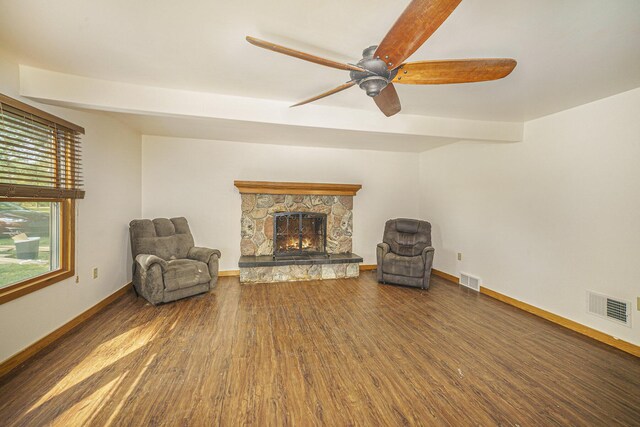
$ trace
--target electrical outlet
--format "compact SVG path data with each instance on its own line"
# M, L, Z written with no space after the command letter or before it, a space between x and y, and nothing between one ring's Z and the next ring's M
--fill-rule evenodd
M80 279L79 276L80 275L76 276L75 281L76 284L79 283Z
M457 254L457 259L458 261L462 261L462 254L463 253L459 252Z
M637 310L640 311L640 297L637 297Z
M97 279L98 277L98 269L99 268L95 267L93 269L93 279Z

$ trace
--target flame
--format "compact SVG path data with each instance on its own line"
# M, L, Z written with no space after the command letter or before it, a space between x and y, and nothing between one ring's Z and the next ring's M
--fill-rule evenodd
M293 237L291 237L280 245L279 250L298 250L299 240ZM314 247L314 239L307 237L302 237L302 250L308 249Z

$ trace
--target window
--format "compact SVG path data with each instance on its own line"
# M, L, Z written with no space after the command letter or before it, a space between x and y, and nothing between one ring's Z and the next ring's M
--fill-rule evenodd
M74 275L75 199L85 197L82 189L80 135L85 132L81 127L13 99L0 94L0 303L6 302Z

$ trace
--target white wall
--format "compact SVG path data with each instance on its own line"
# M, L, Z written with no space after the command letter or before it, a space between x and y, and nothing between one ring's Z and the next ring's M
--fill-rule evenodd
M250 180L347 183L362 184L363 188L354 196L353 251L364 257L364 264L375 264L375 246L381 240L384 224L387 219L400 216L415 217L418 213L417 187L418 177L418 156L414 153L399 153L356 150L283 146L219 141L143 136L143 216L148 218L182 216L188 217L196 244L221 249L220 270L237 270L240 253L240 231L241 199L233 180Z
M640 317L635 302L640 293L640 88L526 123L524 142L504 144L457 143L420 154L421 216L433 222L436 268L457 275L461 271L480 276L485 286L496 291L636 344L640 344ZM596 291L633 302L632 329L586 313L586 290ZM463 261L457 261L456 252L463 252Z
M131 280L131 263L128 234L128 221L141 215L141 139L139 135L106 116L41 105L25 99L21 100L84 127L87 134L82 138L83 160L86 198L77 203L76 256L76 274L80 276L80 282L76 285L74 277L4 304L0 305L0 361L4 360L56 329L116 291ZM18 99L18 64L0 51L0 92ZM92 267L99 267L99 277L95 280L91 278Z

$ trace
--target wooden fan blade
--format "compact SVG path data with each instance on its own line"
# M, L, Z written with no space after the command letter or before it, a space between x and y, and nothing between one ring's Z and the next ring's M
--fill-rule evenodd
M245 37L249 43L262 48L294 57L318 64L342 70L357 71L367 71L362 68L349 64L345 64L320 57L299 51L249 36Z
M503 78L510 74L518 63L512 59L499 58L501 59L473 59L451 60L420 61L403 64L399 67L398 72L393 82L404 84L444 84L477 82L495 80Z
M379 45L374 55L385 61L390 69L396 67L403 62L421 46L439 27L449 16L462 0L413 0L400 16Z
M398 113L401 109L400 101L397 93L392 83L389 83L380 93L380 94L373 98L376 104L383 113L388 117L392 116Z
M306 104L320 99L331 95L344 90L351 87L356 84L356 81L350 81L346 83L328 91L308 99L302 101L290 106L290 107L294 107Z

